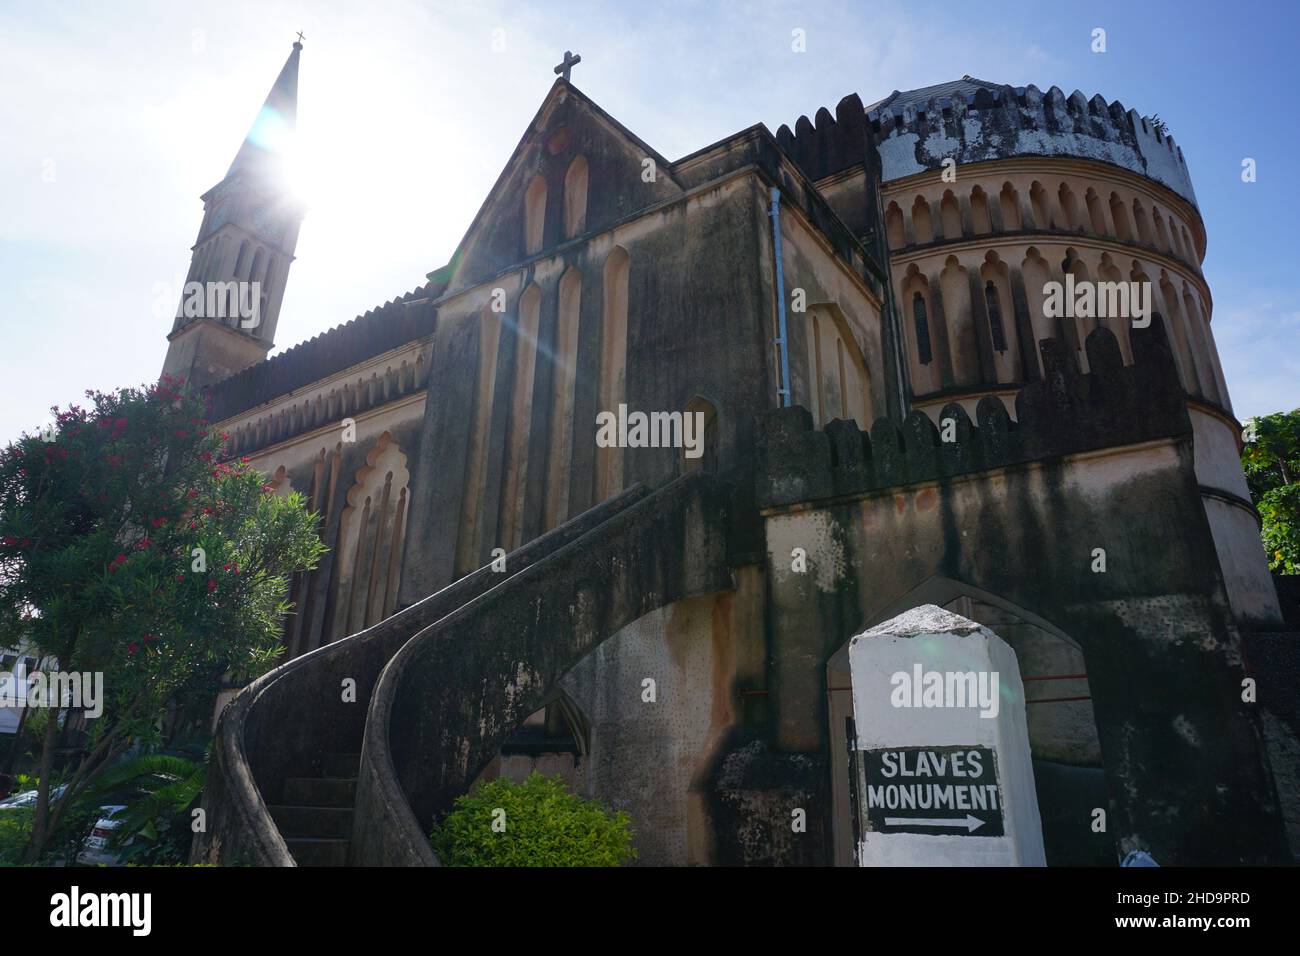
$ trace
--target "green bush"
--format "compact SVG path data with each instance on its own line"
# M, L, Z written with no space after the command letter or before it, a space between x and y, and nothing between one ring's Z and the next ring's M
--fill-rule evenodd
M35 811L29 808L0 809L0 866L14 866L21 865L24 850L29 840Z
M502 778L483 784L456 800L455 808L433 832L430 844L446 866L566 867L618 866L636 857L630 819L625 812L611 812L595 802L567 792L560 777L548 778L534 772L521 784Z

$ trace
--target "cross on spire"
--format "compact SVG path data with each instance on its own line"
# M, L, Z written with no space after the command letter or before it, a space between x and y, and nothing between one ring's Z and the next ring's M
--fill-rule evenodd
M566 50L564 56L563 62L555 67L554 71L557 75L561 75L566 82L570 82L570 74L572 67L581 62L581 55L575 56L571 52Z
M298 40L298 44L301 45L301 42L305 39L305 35L302 31L298 31L297 34Z

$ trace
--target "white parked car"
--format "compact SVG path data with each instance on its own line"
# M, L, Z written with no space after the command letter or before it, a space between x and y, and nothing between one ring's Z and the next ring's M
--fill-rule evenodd
M37 802L38 792L35 788L15 795L0 801L0 810L18 808L35 808ZM66 789L66 785L61 785L52 789L49 800L52 802L58 799Z
M122 821L113 818L127 807L124 805L107 805L100 808L102 814L82 844L82 848L76 859L77 865L90 866L120 866L120 855L123 847L109 847L109 841L114 831Z

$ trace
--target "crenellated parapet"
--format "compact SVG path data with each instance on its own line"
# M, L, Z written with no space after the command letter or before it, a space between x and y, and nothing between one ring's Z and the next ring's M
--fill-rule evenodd
M866 116L877 146L885 182L941 167L944 158L953 158L959 165L1022 156L1056 156L1098 160L1138 173L1163 184L1196 206L1196 200L1186 162L1174 139L1136 111L1115 100L1109 104L1098 94L1089 99L1077 90L1068 96L1055 85L1045 93L1034 86L979 89L976 93L936 97L924 102L905 102L896 110L887 106Z
M815 181L864 161L868 140L868 125L864 107L858 94L849 94L837 104L835 117L824 107L817 111L813 122L806 115L799 118L793 132L786 124L777 129L776 138L783 151L796 162L810 179Z
M939 428L924 411L912 410L900 426L888 418L879 418L866 433L853 421L835 420L822 431L813 430L811 413L797 405L769 412L760 423L756 496L760 507L775 507L947 479L988 470L1107 448L1191 434L1184 393L1160 315L1155 315L1149 328L1132 330L1134 364L1125 367L1115 335L1108 329L1096 328L1086 339L1089 373L1080 373L1070 350L1054 339L1040 344L1046 374L1042 380L1023 387L1016 395L1016 419L1012 419L1000 398L989 394L979 401L974 423L960 403L950 403L939 413Z

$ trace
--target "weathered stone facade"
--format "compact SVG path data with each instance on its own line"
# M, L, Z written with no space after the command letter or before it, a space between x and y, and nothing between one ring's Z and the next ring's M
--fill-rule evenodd
M222 718L209 804L216 827L196 856L268 862L436 863L425 839L431 822L480 775L562 771L573 788L632 814L644 864L852 863L843 732L848 637L918 603L948 606L1000 633L1020 660L1048 862L1111 864L1132 848L1169 863L1279 862L1289 857L1259 716L1241 698L1243 633L1281 626L1236 454L1238 434L1209 328L1210 295L1199 266L1206 240L1180 150L1121 106L966 80L864 106L856 95L774 134L757 125L674 162L662 157L565 80L556 81L451 260L413 292L208 388L233 449L317 510L330 556L294 586L288 663L239 696ZM1044 319L1044 283L1143 276L1158 286L1150 329L1118 319ZM601 447L596 415L622 406L647 413L700 413L705 447L697 459L677 447ZM297 803L312 781L340 797L326 825ZM338 704L338 680L357 680L357 702ZM1106 574L1089 570L1094 548L1110 555ZM1091 827L1098 806L1111 814L1104 834Z

